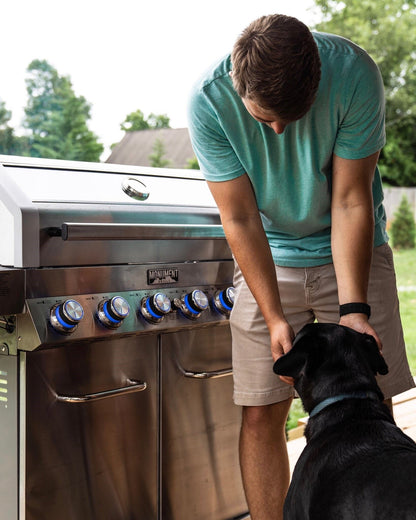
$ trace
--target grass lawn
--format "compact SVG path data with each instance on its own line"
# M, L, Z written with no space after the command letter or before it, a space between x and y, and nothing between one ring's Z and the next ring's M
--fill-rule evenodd
M394 251L394 258L396 270L397 282L399 293L400 309L405 339L408 358L412 374L416 377L416 249L404 251Z
M397 280L397 284L399 291L400 310L402 321L408 358L412 374L416 377L416 249L402 251L394 251L394 258ZM305 416L300 399L295 399L292 405L289 418L287 425L288 430L297 426L298 418Z

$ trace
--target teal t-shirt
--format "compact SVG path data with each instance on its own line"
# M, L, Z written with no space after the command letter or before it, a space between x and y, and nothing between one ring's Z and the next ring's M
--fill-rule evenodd
M233 87L230 76L231 60L229 55L215 65L194 87L189 104L189 128L192 144L202 172L207 180L216 182L230 180L247 173L253 186L258 206L276 265L300 267L321 265L332 261L331 248L331 194L332 154L347 159L365 158L381 149L385 143L383 83L377 66L364 50L344 38L324 33L313 33L321 57L322 73L316 100L308 113L301 119L288 125L283 134L278 135L264 123L257 122L247 111ZM375 247L388 240L385 228L385 215L381 179L377 168L373 184L373 193L375 217Z

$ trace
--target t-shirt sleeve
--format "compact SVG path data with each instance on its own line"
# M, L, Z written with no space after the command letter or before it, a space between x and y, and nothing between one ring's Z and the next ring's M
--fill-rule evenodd
M239 177L245 173L244 169L223 129L218 115L212 103L204 89L199 88L195 88L191 94L190 101L188 107L188 120L190 139L202 173L207 180L216 182L230 180Z
M340 125L334 149L334 153L343 159L358 159L367 157L381 149L385 143L385 109L384 88L382 79L379 69L369 55L363 52L357 56L354 66L345 82L345 89L343 95L343 110L341 117Z

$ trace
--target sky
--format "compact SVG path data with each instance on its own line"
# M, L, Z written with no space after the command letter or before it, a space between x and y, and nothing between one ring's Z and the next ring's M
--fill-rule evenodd
M295 16L310 26L318 19L313 0L211 0L203 2L199 0L70 0L1 0L2 26L0 30L0 98L12 114L11 125L19 135L27 99L25 79L27 66L35 59L46 60L63 76L69 76L76 94L84 96L91 105L91 118L88 125L105 147L102 160L109 156L111 144L120 141L123 136L120 126L128 114L140 109L146 117L151 113L168 115L172 128L187 127L186 112L187 102L192 85L208 66L230 51L234 42L244 28L253 20L263 15L279 13Z

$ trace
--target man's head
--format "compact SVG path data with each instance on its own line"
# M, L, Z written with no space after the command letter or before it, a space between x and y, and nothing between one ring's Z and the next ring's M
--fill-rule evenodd
M268 124L274 115L283 126L304 116L313 104L319 85L321 69L318 49L311 33L305 24L295 18L277 14L259 18L250 24L243 32L235 44L232 53L232 79L235 90L244 101L249 112L257 119ZM257 118L258 112L269 117Z

